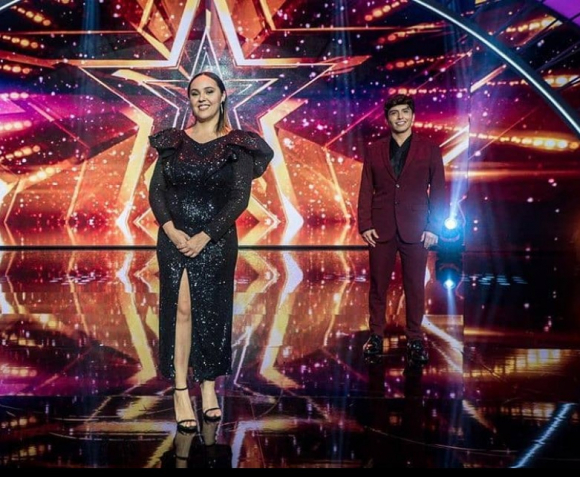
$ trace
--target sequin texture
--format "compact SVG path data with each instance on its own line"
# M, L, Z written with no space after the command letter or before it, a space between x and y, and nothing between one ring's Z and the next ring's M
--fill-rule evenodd
M192 308L192 345L190 360L194 381L213 380L217 377L231 373L231 337L233 313L234 275L238 252L238 240L235 222L248 205L252 180L263 174L273 156L273 151L261 137L251 132L237 130L207 143L197 143L182 130L171 128L150 136L150 144L158 151L158 158L150 184L149 199L154 216L160 225L172 219L175 226L190 235L205 231L212 239L198 256L189 258L178 251L160 226L158 234L157 247L160 287L159 312L159 371L164 377L172 379L174 374L175 323L180 279L184 271L188 274Z

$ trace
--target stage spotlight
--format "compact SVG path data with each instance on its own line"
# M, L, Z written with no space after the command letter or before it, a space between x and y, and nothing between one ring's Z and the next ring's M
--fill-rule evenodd
M445 280L443 284L446 289L449 290L453 290L457 285L457 284L453 279L449 278Z
M464 237L463 222L455 216L450 216L444 221L444 225L439 240L438 249L443 253L459 253L463 251L464 241Z
M454 290L460 284L462 277L462 260L461 255L457 255L451 256L447 254L440 254L436 261L436 278L443 286L448 291Z
M448 229L450 231L455 230L458 226L459 224L456 218L454 217L450 217L445 220L444 224L447 230Z

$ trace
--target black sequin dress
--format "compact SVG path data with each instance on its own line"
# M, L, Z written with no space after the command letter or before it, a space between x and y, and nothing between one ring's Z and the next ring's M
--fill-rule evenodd
M159 152L150 185L149 200L153 214L160 225L172 220L176 228L191 236L204 230L212 239L198 256L189 258L178 251L160 226L157 247L160 287L159 314L159 364L161 374L167 378L174 378L175 323L180 280L185 270L188 274L192 308L192 344L190 359L194 381L213 380L219 376L231 374L231 338L233 314L234 274L238 251L238 240L235 222L249 204L252 180L263 174L273 156L273 151L263 139L255 133L239 130L205 143L197 143L182 130L171 128L150 136L150 144Z

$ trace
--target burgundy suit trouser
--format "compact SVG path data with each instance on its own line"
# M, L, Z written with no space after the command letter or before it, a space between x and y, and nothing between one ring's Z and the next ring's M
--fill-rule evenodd
M405 333L408 340L423 339L423 334L421 328L425 307L425 281L428 252L422 242L414 243L404 243L397 233L394 238L387 242L377 242L375 247L369 247L370 282L369 301L369 326L372 333L383 337L386 323L387 292L395 266L397 251L400 256L402 269L403 289L405 295L406 315Z

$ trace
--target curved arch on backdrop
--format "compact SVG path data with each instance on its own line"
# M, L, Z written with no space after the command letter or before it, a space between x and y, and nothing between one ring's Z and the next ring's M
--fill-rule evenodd
M577 136L580 137L580 115L564 101L556 91L534 70L517 56L513 54L474 23L467 20L446 7L433 0L413 0L413 2L421 6L458 27L471 36L483 44L521 75L531 86L572 129Z

